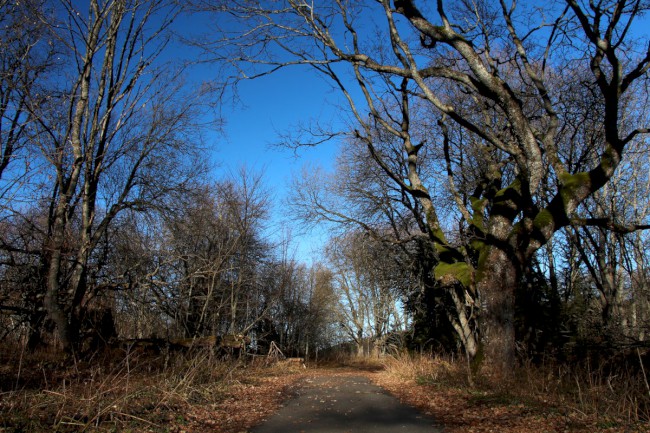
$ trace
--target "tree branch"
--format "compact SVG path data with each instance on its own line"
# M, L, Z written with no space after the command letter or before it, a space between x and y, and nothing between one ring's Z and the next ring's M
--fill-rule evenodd
M587 226L604 228L619 234L626 234L638 231L650 229L650 224L627 224L616 222L613 218L603 217L601 218L571 218L569 223L573 226L589 227Z

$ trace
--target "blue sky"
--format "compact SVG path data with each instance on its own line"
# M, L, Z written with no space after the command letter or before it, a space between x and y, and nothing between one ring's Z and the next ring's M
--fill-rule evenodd
M279 134L289 132L301 122L307 122L311 119L334 119L333 105L328 101L328 85L321 79L304 68L293 68L278 72L270 76L242 82L239 87L240 102L236 105L224 108L225 136L217 151L218 158L230 165L238 166L242 164L256 168L265 168L270 187L279 188L289 179L290 169L300 168L305 161L318 162L326 167L331 163L334 155L335 143L329 143L313 148L299 150L296 154L293 150L269 146L279 140Z
M307 124L313 120L340 125L341 109L333 105L341 102L341 94L332 91L331 85L307 66L294 66L277 71L270 75L240 82L237 88L237 99L233 100L232 95L226 95L222 100L220 111L224 124L222 132L204 131L207 146L214 152L209 157L217 167L214 172L215 178L220 178L230 172L235 173L242 167L253 173L262 173L264 185L272 195L270 201L272 205L268 234L272 241L280 241L289 226L296 260L309 263L317 259L318 252L326 240L325 230L307 230L289 221L284 203L293 176L299 174L306 164L312 167L319 166L327 170L332 168L337 152L337 142L333 140L315 147L294 150L272 146L280 140L280 135L295 131L298 124ZM186 38L198 37L210 28L210 15L179 16L174 29ZM217 77L218 65L205 63L191 69L192 74L189 78L195 85L214 79L218 81L224 77ZM192 61L201 52L180 44L172 48L173 55Z
M290 226L297 261L311 262L326 239L323 232L318 230L305 231L296 224L288 222L283 202L288 193L292 177L300 172L305 164L331 169L336 156L337 142L333 141L311 148L306 148L296 151L271 145L278 142L280 134L289 132L300 123L307 123L311 120L336 121L338 111L333 104L338 96L332 93L328 84L307 68L294 67L260 78L242 82L238 89L239 103L230 106L226 105L223 110L225 124L223 136L216 135L211 139L216 140L213 158L222 168L216 171L235 170L243 166L255 172L262 172L265 184L271 193L273 206L269 234L273 238L281 236L286 228Z

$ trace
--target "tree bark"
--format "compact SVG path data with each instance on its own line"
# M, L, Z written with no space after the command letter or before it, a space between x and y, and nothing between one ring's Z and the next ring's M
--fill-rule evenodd
M451 323L453 328L461 342L465 351L466 356L472 361L478 355L479 347L479 343L476 338L472 325L473 318L466 313L468 309L464 301L457 292L455 287L450 287L449 291L456 311L448 310L447 313L448 319Z
M515 365L515 329L514 325L515 305L515 292L520 276L520 270L512 256L502 249L495 247L489 247L482 268L478 270L480 275L477 285L482 303L482 308L480 320L481 342L486 362L484 366L492 373L508 377L512 372Z
M72 351L73 343L73 338L71 334L67 315L63 308L59 302L59 267L61 251L54 251L48 274L47 282L47 289L44 298L44 306L48 313L49 318L54 322L64 351L68 353Z

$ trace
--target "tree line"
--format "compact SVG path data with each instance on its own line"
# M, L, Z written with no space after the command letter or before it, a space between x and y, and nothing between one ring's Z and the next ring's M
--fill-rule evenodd
M260 176L242 170L216 179L206 156L210 151L203 138L204 101L200 91L181 80L188 64L169 55L174 43L173 23L186 10L172 1L91 1L85 4L67 1L34 1L0 3L1 41L2 161L0 175L0 316L2 341L22 341L30 351L49 344L75 355L88 354L115 338L161 338L235 334L256 331L260 341L269 334L290 348L324 345L324 337L314 331L326 315L317 304L328 299L326 280L321 271L298 264L281 245L273 245L264 232L271 206Z
M572 357L595 348L645 347L650 323L649 226L648 70L650 63L648 36L638 29L648 5L642 1L556 2L542 8L530 2L305 1L201 2L94 0L80 7L69 1L1 2L2 48L0 203L0 304L3 339L22 338L30 348L53 342L71 354L90 349L114 337L195 336L252 333L257 350L276 340L290 353L303 354L351 341L358 354L398 345L464 352L471 363L510 372L518 355ZM315 122L290 133L283 145L296 148L336 139L341 147L333 173L309 169L295 179L288 205L295 221L304 225L327 224L336 229L319 262L308 266L292 257L290 245L265 236L271 203L260 176L243 171L215 181L206 162L201 109L211 96L181 80L189 65L171 60L175 18L189 12L211 17L215 25L191 43L205 64L222 73L212 87L237 85L241 80L266 76L283 67L305 67L326 78L345 103L346 123L334 130Z

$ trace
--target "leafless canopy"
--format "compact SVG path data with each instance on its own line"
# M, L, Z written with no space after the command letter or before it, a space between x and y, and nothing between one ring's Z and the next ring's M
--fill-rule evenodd
M436 251L438 263L432 271L441 283L462 286L484 306L482 334L491 356L510 365L514 356L513 291L528 263L559 229L569 226L599 226L623 233L650 227L647 219L624 221L616 215L588 216L583 203L611 181L618 167L625 168L625 148L646 142L650 124L647 104L650 43L639 31L640 21L650 5L644 1L585 2L574 0L559 1L539 6L532 2L442 1L428 3L404 0L310 2L299 0L281 1L227 2L202 6L215 14L212 43L204 45L208 57L231 71L235 81L263 76L285 67L306 65L326 77L347 103L347 114L352 120L344 146L364 146L366 154L400 190L417 202L424 232ZM442 178L453 209L450 213L432 193ZM341 220L341 213L331 208L330 217ZM313 142L329 135L320 133Z

